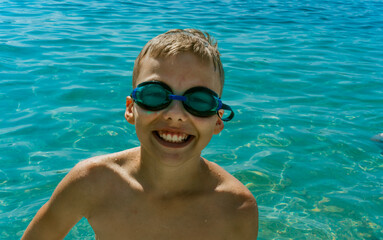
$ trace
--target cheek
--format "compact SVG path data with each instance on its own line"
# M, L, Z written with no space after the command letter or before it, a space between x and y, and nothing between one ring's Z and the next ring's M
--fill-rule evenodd
M195 125L199 130L200 128L201 134L205 134L210 135L214 132L215 125L217 121L217 117L215 116L207 118L199 118L195 117L194 121Z
M140 119L140 121L145 121L150 120L157 117L159 113L158 111L149 111L141 108L137 106L134 106L134 112L135 118L136 120Z
M148 130L151 123L157 119L158 119L158 112L149 111L142 109L138 107L135 107L133 111L134 111L135 124L136 132L139 138L140 138L142 133L142 137L143 136L147 135L146 131Z

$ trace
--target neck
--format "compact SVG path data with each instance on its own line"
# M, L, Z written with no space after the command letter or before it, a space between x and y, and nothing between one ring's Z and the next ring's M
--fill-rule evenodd
M152 154L141 147L140 164L136 173L137 178L141 183L145 191L160 196L167 196L200 191L206 187L199 183L207 180L208 174L206 163L201 159L200 155L191 157L186 159L180 159L183 161L172 161L175 159L165 159L158 155Z

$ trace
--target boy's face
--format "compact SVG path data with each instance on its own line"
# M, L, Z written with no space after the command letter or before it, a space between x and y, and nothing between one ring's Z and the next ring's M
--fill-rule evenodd
M169 165L178 165L191 158L199 158L202 150L204 149L211 139L213 134L218 134L223 128L223 121L216 115L204 118L195 116L185 110L181 101L173 100L167 108L157 111L148 111L133 103L132 99L128 96L127 101L127 107L125 116L128 121L136 126L136 132L141 144L141 149L148 154L160 159ZM143 82L150 81L161 81L170 87L175 95L183 95L185 91L193 87L200 86L208 88L219 94L221 87L219 73L214 71L213 63L201 61L198 57L190 53L181 53L175 56L155 58L147 56L142 60L139 74L137 78L137 85Z

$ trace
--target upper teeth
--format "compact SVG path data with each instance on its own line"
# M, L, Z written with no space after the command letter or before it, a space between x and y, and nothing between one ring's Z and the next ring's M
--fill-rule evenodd
M171 142L181 142L185 141L185 140L188 136L187 134L181 133L176 133L178 134L165 132L160 131L159 134L160 137L166 141Z

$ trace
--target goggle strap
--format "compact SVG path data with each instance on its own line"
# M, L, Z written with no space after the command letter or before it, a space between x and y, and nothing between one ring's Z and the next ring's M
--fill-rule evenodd
M220 118L224 121L230 121L234 116L234 112L231 108L231 107L225 104L222 104L222 109L227 110L229 110L231 112L229 116L225 118ZM219 116L218 112L217 110L217 115Z
M135 88L132 93L131 96L135 101L136 99L136 95L138 88Z
M217 111L221 109L223 104L221 100L218 98L217 97L218 103Z

